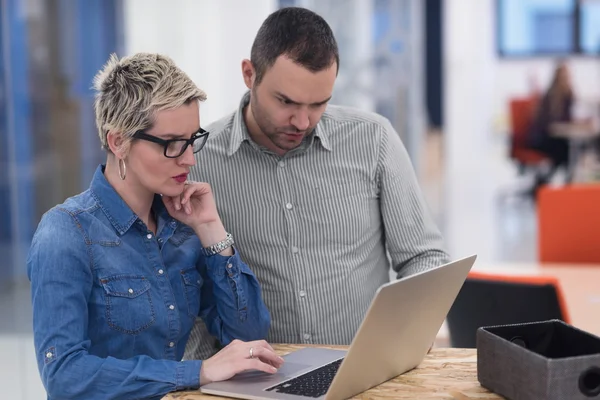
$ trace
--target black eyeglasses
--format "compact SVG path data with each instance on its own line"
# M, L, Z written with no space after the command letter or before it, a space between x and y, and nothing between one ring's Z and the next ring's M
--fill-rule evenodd
M138 131L131 137L138 139L144 140L159 144L164 147L164 156L168 158L177 158L185 152L189 145L193 145L193 153L198 153L204 146L210 133L201 128L189 139L172 139L166 140L147 134L143 131Z

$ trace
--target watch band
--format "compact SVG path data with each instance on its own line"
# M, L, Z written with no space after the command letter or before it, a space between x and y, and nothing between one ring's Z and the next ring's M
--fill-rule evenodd
M233 236L227 232L225 239L213 245L206 247L202 248L205 257L209 257L217 254L232 246L234 242Z

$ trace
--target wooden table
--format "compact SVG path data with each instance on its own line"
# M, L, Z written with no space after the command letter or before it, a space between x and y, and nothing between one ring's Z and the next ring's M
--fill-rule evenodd
M484 399L502 399L502 397L492 393L479 385L476 373L476 349L433 349L417 368L356 396L357 399L408 399L431 400L451 399L455 400ZM189 400L213 399L217 397L202 394L198 391L188 391L186 392L174 392L164 397L163 400ZM306 346L300 345L274 345L275 350L281 355ZM346 348L338 346L322 346L333 348Z

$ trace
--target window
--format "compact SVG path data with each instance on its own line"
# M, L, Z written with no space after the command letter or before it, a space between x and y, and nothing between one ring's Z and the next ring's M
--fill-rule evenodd
M587 54L600 54L600 0L497 0L498 49L499 55L507 57L530 56L563 56L580 53Z
M0 97L0 251L0 286L6 282L26 280L26 258L32 236L43 213L67 198L86 189L97 165L105 160L106 154L100 150L93 113L94 92L90 89L93 77L106 61L110 53L120 50L121 3L117 0L106 0L91 2L79 2L77 7L72 7L73 1L32 2L37 8L29 8L24 13L24 1L3 1L0 11L1 30L0 35Z
M600 54L600 0L588 0L581 2L581 16L580 27L581 51L586 54L593 54L597 55Z

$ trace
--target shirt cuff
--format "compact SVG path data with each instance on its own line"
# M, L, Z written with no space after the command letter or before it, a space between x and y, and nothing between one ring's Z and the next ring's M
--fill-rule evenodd
M225 256L218 254L204 259L205 261L209 272L221 276L227 274L231 276L235 276L239 273L252 274L252 272L246 264L241 259L238 251L236 250L232 256ZM231 268L227 268L229 264L231 264Z
M201 360L188 360L184 361L181 361L177 367L176 376L176 390L197 389L200 387L200 373L202 362Z

